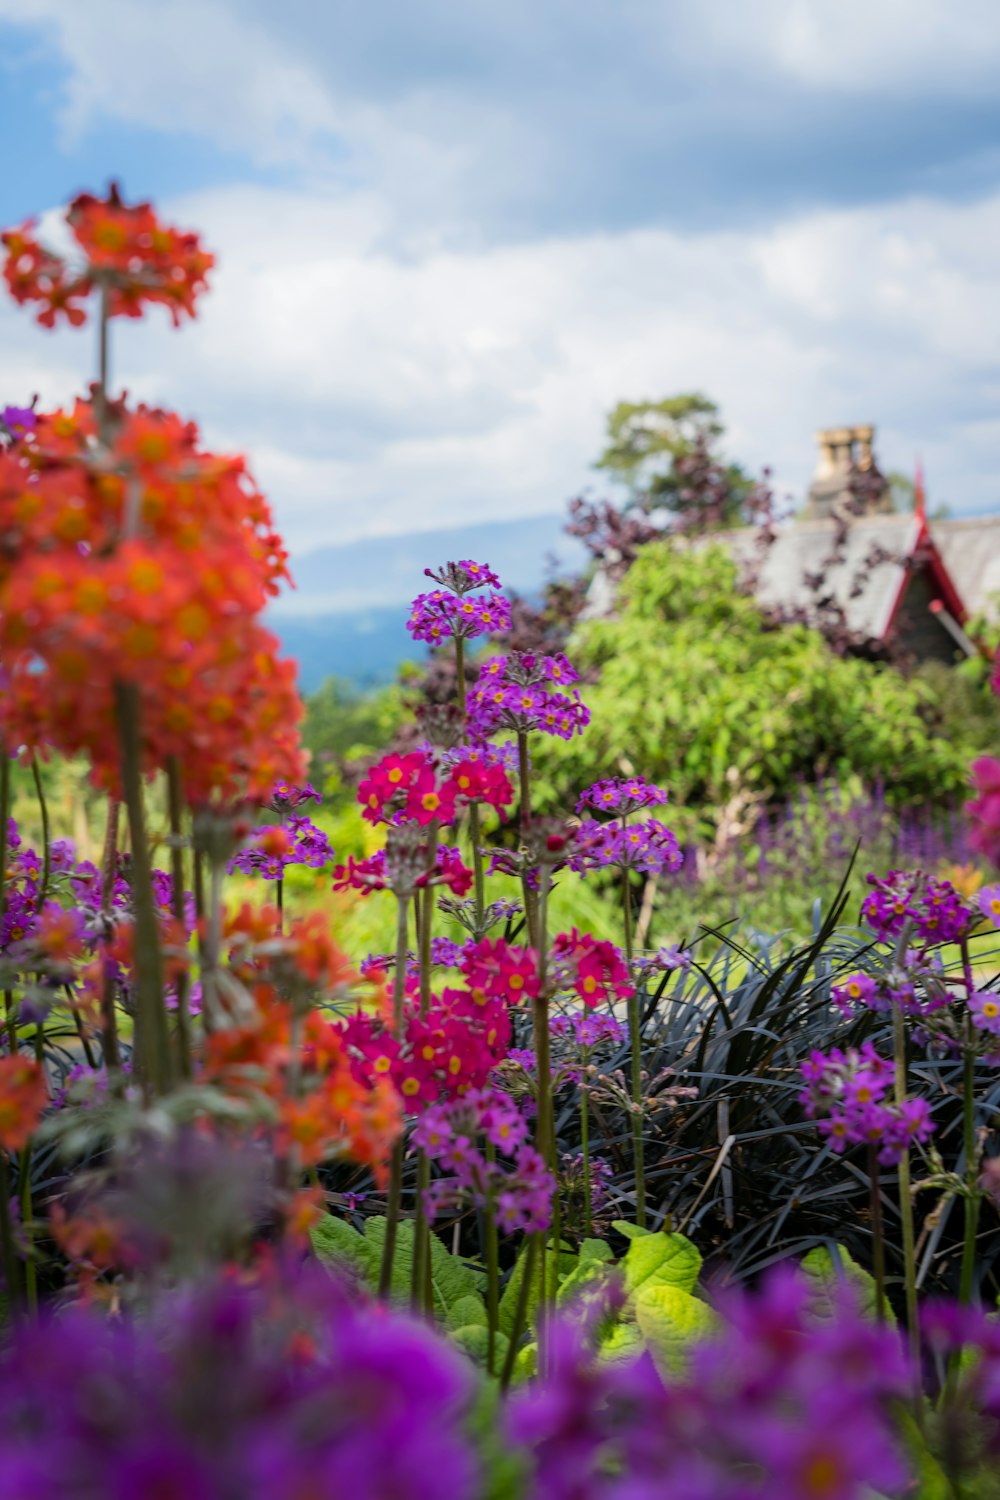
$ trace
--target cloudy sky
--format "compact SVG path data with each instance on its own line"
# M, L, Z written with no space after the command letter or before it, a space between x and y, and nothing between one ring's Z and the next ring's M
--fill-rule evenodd
M1000 5L984 0L476 0L23 0L0 0L0 221L14 223L118 176L128 197L152 196L174 223L201 229L220 264L200 321L175 335L159 317L115 330L115 372L134 394L198 416L212 445L248 450L295 550L352 537L551 512L596 478L590 468L613 402L701 388L722 405L729 453L753 468L771 464L780 490L800 495L812 474L817 426L875 420L882 466L907 469L922 455L931 496L962 513L1000 510ZM0 306L0 400L67 398L92 371L91 333L48 335L7 304Z

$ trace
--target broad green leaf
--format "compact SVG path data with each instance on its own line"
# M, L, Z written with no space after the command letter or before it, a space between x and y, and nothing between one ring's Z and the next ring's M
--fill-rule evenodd
M377 1279L377 1267L370 1243L350 1223L325 1213L310 1230L310 1241L315 1254L327 1267L350 1271L372 1286Z
M469 1324L451 1331L450 1337L464 1352L485 1367L487 1363L489 1334L487 1327L480 1324ZM509 1341L503 1333L498 1331L495 1337L494 1373L499 1374L502 1369L509 1345Z
M611 1360L634 1358L643 1352L644 1348L643 1336L636 1324L626 1322L616 1325L600 1344L598 1353L601 1358Z
M648 1236L654 1232L626 1220L618 1219L612 1222L612 1227L625 1237L631 1240Z
M607 1243L603 1240L595 1238L585 1238L579 1248L579 1260L582 1265L584 1262L605 1263L613 1262L614 1258L613 1252Z
M478 1293L485 1278L447 1250L436 1234L430 1233L431 1277L435 1317L442 1321L446 1320L449 1307L460 1298ZM411 1294L414 1235L413 1220L404 1220L398 1223L390 1292L393 1302L408 1304ZM372 1250L376 1263L380 1266L385 1237L386 1221L381 1215L366 1220L365 1238Z
M652 1283L639 1291L635 1301L636 1322L657 1361L668 1373L678 1374L684 1371L687 1352L692 1344L711 1333L718 1323L718 1317L705 1302L676 1286Z
M655 1233L632 1240L623 1262L626 1291L631 1296L647 1285L659 1284L677 1287L686 1292L694 1291L703 1259L694 1244L684 1236L676 1233Z
M519 1350L515 1358L512 1374L513 1384L523 1383L536 1376L538 1368L538 1344L533 1342L526 1345Z
M470 1326L488 1327L488 1315L485 1301L479 1295L467 1294L457 1298L448 1308L446 1321L448 1328L452 1330Z
M833 1316L832 1293L841 1281L846 1281L860 1294L862 1310L869 1316L875 1318L877 1311L876 1285L873 1277L857 1263L845 1248L837 1245L835 1256L827 1246L817 1246L805 1256L801 1263L812 1284L814 1311L821 1317ZM897 1320L888 1301L886 1307L886 1321L894 1326Z

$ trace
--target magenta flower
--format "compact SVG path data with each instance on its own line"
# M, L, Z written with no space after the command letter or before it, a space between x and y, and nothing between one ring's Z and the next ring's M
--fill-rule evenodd
M971 771L976 797L965 804L973 826L969 838L971 846L993 863L1000 866L1000 760L986 755L972 762Z
M907 923L927 946L958 940L968 928L971 918L970 908L949 882L930 879L919 872L892 871L884 879L869 873L867 880L872 889L862 904L862 916L881 940L886 941L898 935Z
M828 1055L815 1050L800 1069L806 1088L799 1097L808 1118L819 1119L819 1131L828 1138L832 1150L840 1154L848 1145L865 1144L879 1147L879 1160L885 1164L898 1162L913 1142L927 1140L933 1131L929 1105L922 1099L911 1099L899 1104L887 1097L893 1081L893 1063L879 1056L869 1041L860 1048L832 1049Z

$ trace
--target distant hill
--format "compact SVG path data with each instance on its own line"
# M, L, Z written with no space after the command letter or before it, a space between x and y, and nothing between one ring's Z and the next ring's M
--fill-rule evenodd
M366 687L390 681L402 660L423 658L425 648L413 642L405 627L407 604L418 594L433 586L424 575L423 568L467 557L490 565L506 586L521 593L537 593L548 573L547 559L555 554L560 572L580 569L586 556L581 544L563 535L564 514L359 540L318 549L293 557L292 569L298 589L287 593L270 609L268 624L281 638L285 651L300 662L300 685L310 693L332 674Z

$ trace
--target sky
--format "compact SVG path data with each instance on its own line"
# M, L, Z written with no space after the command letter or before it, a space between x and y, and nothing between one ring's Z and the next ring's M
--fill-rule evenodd
M727 455L755 471L770 466L778 492L801 500L815 467L817 427L874 421L882 468L926 471L929 499L962 514L1000 510L1000 5L980 0L544 0L0 0L0 223L49 214L76 192L120 180L126 198L152 198L168 221L199 230L219 261L198 321L175 334L158 314L114 330L113 376L135 396L196 416L211 447L246 452L295 554L348 539L558 512L572 494L608 491L592 467L612 405L699 389L720 403ZM0 405L40 394L43 407L71 397L93 374L93 331L48 333L8 302L0 303Z

